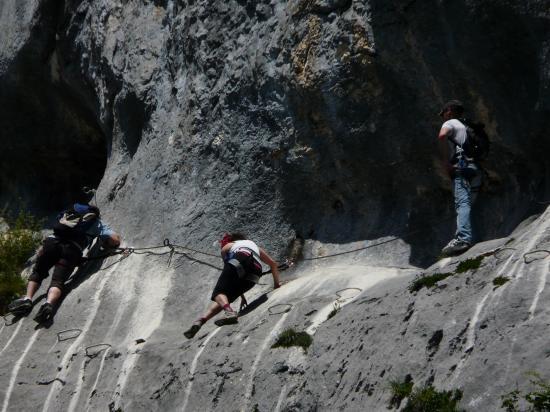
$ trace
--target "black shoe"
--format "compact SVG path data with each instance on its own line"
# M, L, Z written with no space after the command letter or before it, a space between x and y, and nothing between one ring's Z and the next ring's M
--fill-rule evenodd
M43 323L49 320L53 317L53 307L50 303L46 302L40 308L34 319L37 323Z
M32 304L32 300L26 297L20 298L13 301L8 305L8 311L15 315L19 315L23 316L29 314L32 309L33 305Z
M193 338L200 329L202 325L201 323L197 322L195 322L188 330L184 332L184 336L189 339Z
M224 315L220 318L213 322L218 326L220 326L234 324L238 323L238 315L235 311L231 310L228 310L230 311L224 311Z

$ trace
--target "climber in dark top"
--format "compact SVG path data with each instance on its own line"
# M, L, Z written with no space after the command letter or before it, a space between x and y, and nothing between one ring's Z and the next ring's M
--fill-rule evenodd
M214 303L210 305L206 313L193 324L184 334L188 339L192 338L207 321L223 310L225 315L214 323L219 326L238 323L238 313L229 305L240 296L244 301L244 293L251 289L259 280L262 273L261 261L267 264L271 269L275 289L280 287L279 274L277 264L264 250L256 245L253 241L247 240L245 236L239 233L226 234L220 242L222 258L224 262L224 267L212 294L211 299Z
M53 315L54 307L61 297L64 284L73 272L74 268L80 264L83 251L90 246L95 237L99 237L103 247L109 249L116 248L120 245L121 237L100 220L100 213L98 207L83 203L75 203L72 207L59 215L54 227L53 234L45 239L39 253L27 286L27 292L25 296L15 300L8 306L8 310L14 314L27 315L33 308L32 300L44 279L48 277L50 268L54 267L51 283L47 295L47 300L40 308L35 318L38 323L50 319Z

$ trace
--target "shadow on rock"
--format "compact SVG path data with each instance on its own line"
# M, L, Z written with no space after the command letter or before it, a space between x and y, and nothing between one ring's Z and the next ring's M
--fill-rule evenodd
M263 304L268 301L268 297L269 299L268 293L264 293L257 298L253 301L248 304L243 310L239 311L239 317L241 317L245 316L253 311Z

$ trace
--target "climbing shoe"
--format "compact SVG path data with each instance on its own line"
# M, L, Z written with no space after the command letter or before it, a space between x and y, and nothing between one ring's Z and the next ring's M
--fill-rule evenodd
M40 308L34 319L37 323L41 323L45 322L49 320L53 317L53 307L50 303L46 302Z
M25 297L14 300L8 306L8 311L15 315L26 315L31 311L33 306L32 304L32 300L26 297Z
M453 239L443 248L441 253L446 256L451 256L458 255L464 252L470 248L471 244L467 242L457 239Z
M224 316L219 319L218 319L214 322L217 326L221 326L225 325L234 324L238 323L238 313L232 310L226 310L228 311L224 311Z
M198 321L196 321L188 330L184 332L184 336L189 339L193 338L200 329L202 325L202 322Z

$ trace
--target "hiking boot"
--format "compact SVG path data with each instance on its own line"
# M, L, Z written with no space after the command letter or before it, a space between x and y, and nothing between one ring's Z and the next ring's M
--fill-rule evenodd
M219 319L218 319L214 322L217 326L221 326L225 325L234 324L238 323L238 313L232 310L227 310L229 311L224 311L224 316Z
M470 248L471 244L467 242L457 239L453 239L442 249L441 253L446 256L451 256L458 255L464 252Z
M49 320L53 317L53 307L50 303L46 302L40 308L34 319L37 323L41 323L45 322Z
M184 336L189 339L193 338L200 329L202 326L202 322L198 321L196 321L188 330L184 332Z
M31 299L27 297L23 297L15 300L11 302L8 306L8 311L15 315L27 315L31 311L33 306Z

